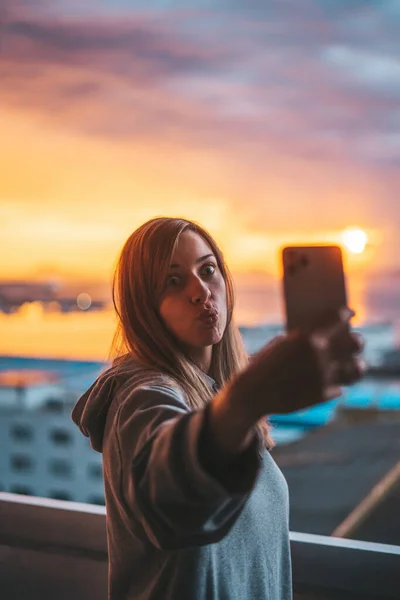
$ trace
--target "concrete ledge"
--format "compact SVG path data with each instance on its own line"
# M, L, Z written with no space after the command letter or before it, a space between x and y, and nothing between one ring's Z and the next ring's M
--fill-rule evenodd
M107 599L107 551L104 507L99 506L0 493L0 576L3 598L17 598L21 600L70 600ZM292 532L290 536L291 540L295 597L314 598L390 599L397 598L400 585L400 547Z
M0 493L0 543L43 551L48 551L92 557L99 560L107 561L107 550L105 516L105 507L81 503L23 496L5 493Z

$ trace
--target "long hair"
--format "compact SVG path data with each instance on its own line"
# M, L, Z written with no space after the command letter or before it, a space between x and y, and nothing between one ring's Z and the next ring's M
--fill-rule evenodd
M132 361L146 372L149 380L161 374L169 380L171 384L180 388L189 407L194 410L204 408L214 395L202 372L166 327L159 313L159 307L172 256L181 234L189 229L201 236L209 246L215 257L226 286L227 324L221 340L213 346L209 375L223 386L248 365L249 360L239 331L233 320L233 312L235 301L233 281L221 251L211 235L199 225L187 219L160 217L146 222L133 232L124 244L115 268L112 285L112 298L117 317L117 326L108 357L117 371L129 372ZM273 446L269 425L265 419L255 426L269 449Z

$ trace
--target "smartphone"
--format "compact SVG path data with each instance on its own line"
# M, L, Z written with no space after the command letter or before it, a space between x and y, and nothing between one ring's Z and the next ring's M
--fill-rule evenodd
M283 274L283 293L286 317L286 331L300 330L305 333L309 333L321 327L326 326L336 321L340 309L347 307L347 295L342 252L340 247L335 245L316 245L312 246L289 246L282 249Z

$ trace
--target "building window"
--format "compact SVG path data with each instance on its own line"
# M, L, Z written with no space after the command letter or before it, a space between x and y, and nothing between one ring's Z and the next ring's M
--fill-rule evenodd
M47 412L59 413L63 412L64 406L64 402L59 398L55 398L51 397L47 399L46 400L43 406L43 410Z
M34 436L34 432L32 428L28 425L20 424L14 424L11 429L11 437L19 442L27 442L32 440Z
M69 462L62 459L53 459L49 464L49 470L51 474L59 477L63 477L70 478L73 472L72 466Z
M101 494L88 496L87 503L92 504L101 505L105 505L105 502L104 495Z
M14 454L16 455L11 455L10 459L11 465L12 470L20 472L32 472L34 465L32 458L30 456L21 454Z
M34 495L33 490L28 486L17 484L10 486L10 493L32 496Z
M89 464L88 467L88 476L94 479L102 479L103 477L102 465L100 464Z
M48 495L48 497L54 499L59 500L72 501L73 499L72 495L68 492L61 490L51 490Z
M50 438L53 442L54 444L61 445L65 445L63 446L70 445L72 442L72 436L70 432L62 429L53 429L50 433Z

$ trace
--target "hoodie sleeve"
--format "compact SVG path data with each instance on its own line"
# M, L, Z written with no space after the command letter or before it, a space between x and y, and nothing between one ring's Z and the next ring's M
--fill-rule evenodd
M259 446L257 439L229 469L207 468L211 461L208 453L213 450L207 423L207 410L190 411L177 392L169 388L152 386L136 389L121 403L116 416L116 421L125 500L140 521L147 536L155 547L169 550L217 542L227 534L242 510L256 480L260 465Z

